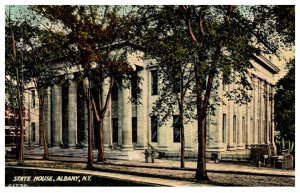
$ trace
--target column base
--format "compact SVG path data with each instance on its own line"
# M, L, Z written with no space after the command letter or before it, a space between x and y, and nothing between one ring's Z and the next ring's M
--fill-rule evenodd
M159 146L158 145L157 150L162 151L168 151L169 150L167 146Z
M219 144L211 144L207 146L206 151L211 152L221 152L226 150L226 144L222 143L217 143Z
M243 144L238 144L236 148L238 150L240 150L245 149L245 145Z
M251 149L251 145L246 145L245 148L247 149Z
M142 150L147 149L147 146L146 145L142 146L144 145L139 145L134 148L137 150Z
M112 145L104 144L104 150L111 150L112 149Z
M227 151L232 151L236 150L236 146L229 145L231 146L227 146Z
M133 151L134 149L133 150L133 145L122 145L121 147L121 151Z
M73 148L75 147L76 149L76 144L68 144L68 147Z

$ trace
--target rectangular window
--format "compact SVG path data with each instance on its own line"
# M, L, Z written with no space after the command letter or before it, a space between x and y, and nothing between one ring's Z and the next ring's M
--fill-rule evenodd
M173 118L173 142L176 143L180 142L181 141L181 137L180 124L180 120L179 115L174 115Z
M137 117L132 117L132 142L137 142Z
M132 98L136 103L138 90L137 80L138 78L137 71L135 71L133 77L132 75L131 83L131 87L132 93L131 91Z
M157 116L151 116L151 142L157 142L157 138L158 124Z
M236 143L236 115L234 115L233 118L233 142Z
M117 83L115 83L112 88L111 94L112 98L113 101L117 101L118 99L118 86L115 84Z
M34 108L35 108L35 96L36 98L35 94L35 90L31 90L31 96L32 94L31 103L31 107Z
M31 125L32 139L33 142L37 141L36 140L35 125L35 122L32 122Z
M158 70L154 70L152 71L151 72L151 90L152 88L151 92L151 95L157 95L158 93Z
M113 141L114 143L118 142L118 118L112 118L112 125L113 131L113 135L112 138L113 136Z
M222 142L225 143L226 143L226 114L223 114L222 130Z

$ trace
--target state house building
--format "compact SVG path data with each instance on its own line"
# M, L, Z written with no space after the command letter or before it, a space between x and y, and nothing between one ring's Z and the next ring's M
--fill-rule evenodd
M251 145L268 144L275 153L273 112L274 114L274 76L280 71L276 66L263 56L255 56L252 62L255 69L249 70L251 75L249 79L253 89L248 91L252 98L251 102L246 105L239 105L224 98L225 104L216 107L215 115L208 115L207 120L207 155L214 153L220 154L223 158L230 157L246 158L250 156ZM141 153L150 144L165 155L180 155L180 130L177 126L178 115L174 114L165 125L159 126L157 116L150 116L154 103L159 96L158 71L155 66L136 60L132 60L138 76L142 77L142 93L141 104L137 105L128 101L132 94L130 88L126 89L114 87L107 112L104 119L104 131L103 136L106 156L113 154L121 156L124 152ZM47 88L46 111L46 121L47 139L50 145L50 154L52 149L62 149L62 144L75 151L79 144L87 147L87 109L83 97L83 83L78 81L75 73L67 76L69 84L61 83L57 84L52 87ZM38 111L36 111L38 104L36 90L32 87L26 96L26 102L32 104L28 106L30 112L26 129L26 141L29 146L43 146L42 133L40 129ZM185 145L186 155L196 155L198 151L197 140L197 124L195 120L185 125ZM219 84L217 93L220 97L227 91L234 88L235 84ZM98 143L98 134L96 120L94 121L93 141L96 147ZM103 88L104 94L109 90L108 81L106 78Z

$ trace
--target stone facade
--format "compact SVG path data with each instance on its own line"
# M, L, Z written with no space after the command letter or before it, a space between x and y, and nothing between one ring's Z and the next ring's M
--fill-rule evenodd
M274 97L274 74L278 73L279 69L266 59L257 57L253 62L255 69L249 71L251 83L254 89L247 92L253 97L250 103L241 106L227 99L223 99L225 103L217 106L215 116L209 115L207 128L208 132L207 149L208 154L213 153L225 154L229 152L243 152L249 155L249 150L253 144L269 144L275 152L274 135L274 124L273 120L274 106L273 95ZM164 125L159 127L156 121L156 115L150 116L155 101L158 97L159 93L153 87L157 78L155 74L156 70L155 66L136 63L136 67L137 75L142 77L142 93L141 104L136 105L129 102L131 95L131 88L117 88L109 100L109 106L104 119L104 131L103 133L104 145L106 151L114 150L131 151L143 149L147 148L148 143L160 151L165 152L180 152L180 139L178 142L176 130L173 127L174 116ZM68 77L68 82L57 84L50 88L47 88L46 107L46 123L47 135L50 147L60 147L61 144L67 144L70 148L80 144L87 145L87 111L85 102L81 94L82 90L82 83L76 81L76 76L71 73ZM196 120L185 125L185 149L187 153L197 153L197 131ZM221 98L226 91L236 87L236 85L232 84L226 85L221 83L216 92ZM103 87L103 93L107 93L109 86L109 79L105 79ZM43 145L42 143L37 143L43 139L38 135L38 126L35 131L37 134L36 144ZM96 147L97 145L97 129L94 129L94 141ZM105 94L100 100L105 100ZM27 136L28 141L33 140Z

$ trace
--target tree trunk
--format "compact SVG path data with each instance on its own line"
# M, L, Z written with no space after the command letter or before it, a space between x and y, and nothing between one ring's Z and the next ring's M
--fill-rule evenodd
M16 44L16 43L14 34L12 31L12 45L13 63L14 65L16 70L16 74L17 90L17 96L19 111L20 129L20 139L18 139L18 134L17 136L18 142L19 140L18 149L18 163L19 165L23 165L24 163L24 140L23 135L24 137L23 128L23 114L22 116L23 110L22 100L23 96L22 91L23 85L21 85L21 81L19 75L19 70L17 64Z
M206 126L205 128L206 120L206 111L207 109L202 99L201 86L201 78L198 73L197 67L196 65L194 66L195 70L196 87L197 91L196 95L197 109L197 120L198 140L198 151L197 166L195 178L198 181L208 181L209 179L207 175L206 168Z
M197 181L208 181L209 179L207 175L206 166L206 129L205 125L206 123L205 114L202 113L200 107L198 106L201 106L197 104L198 120L198 156L196 173L195 177Z
M19 148L18 157L18 165L23 165L24 163L24 141L23 118L23 110L22 99L21 88L18 75L18 71L17 71L18 93L18 100L19 112L20 128L20 134L19 145L18 150Z
M103 116L100 116L100 120L98 121L99 129L99 144L98 157L97 161L99 162L103 162L105 158L104 157L104 151L103 136Z
M49 156L48 144L47 142L46 133L46 129L45 112L45 90L43 89L38 92L43 92L39 94L40 96L41 107L42 119L42 128L41 128L43 132L43 138L44 152L43 159L48 160Z

